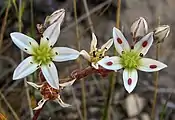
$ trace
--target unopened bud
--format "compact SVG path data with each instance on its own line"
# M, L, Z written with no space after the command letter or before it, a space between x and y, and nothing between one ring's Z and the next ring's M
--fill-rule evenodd
M170 32L170 26L166 25L162 25L160 26L156 28L155 27L154 34L154 38L155 42L159 43L163 42L165 38L167 38Z
M61 9L57 10L51 14L51 15L46 17L44 24L45 29L46 28L55 23L55 22L59 22L61 24L63 22L65 14L65 10L64 9Z
M133 23L131 26L131 34L133 38L134 42L135 41L139 40L137 39L140 38L146 35L148 31L148 26L146 20L142 17L141 17L134 22Z

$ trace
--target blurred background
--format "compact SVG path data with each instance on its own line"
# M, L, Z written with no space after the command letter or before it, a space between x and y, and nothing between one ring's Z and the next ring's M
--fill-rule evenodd
M94 31L98 39L98 45L99 47L112 37L112 29L116 24L116 18L117 0L76 0L77 9L78 23L80 36L80 40L77 41L75 20L74 15L74 11L73 0L0 0L0 112L9 120L31 120L32 112L32 108L36 107L37 103L41 98L40 92L29 86L25 86L23 80L13 81L12 78L13 72L16 66L20 63L21 59L20 49L19 49L13 44L9 34L15 31L20 31L38 40L38 33L36 28L36 24L40 24L44 22L45 17L58 9L64 8L66 11L65 19L61 27L61 34L55 46L63 46L78 49L76 45L80 44L80 48L89 51L91 39L91 32ZM175 27L175 19L174 15L175 9L175 0L121 0L121 14L120 27L128 39L128 41L131 40L130 29L131 23L141 16L147 20L149 27L149 31L153 31L157 24L157 20L160 19L160 24L166 24L170 26L171 30L170 34L163 44L161 44L159 60L168 65L168 68L162 70L159 74L158 91L158 95L155 116L157 120L175 120L175 50L175 43L174 39ZM139 72L139 81L134 91L129 95L124 89L122 79L122 70L115 75L116 80L109 107L109 115L108 120L150 120L154 90L154 73L146 73ZM81 80L77 80L72 86L64 89L61 94L63 101L72 105L70 108L62 108L59 104L52 101L47 102L40 115L39 120L83 120L83 110L81 86ZM108 77L103 78L98 75L94 74L84 78L86 93L86 104L87 120L100 120L104 114L104 107L107 97L107 93L110 87L109 85L110 81ZM56 63L59 73L59 78L66 78L74 70L79 69L79 61L69 61L71 62ZM153 45L146 56L155 59L155 45ZM35 74L26 78L30 81L33 81L37 83L37 75ZM81 57L82 69L88 67L88 62ZM113 49L111 48L107 55L113 56ZM89 12L90 16L87 16L87 7Z

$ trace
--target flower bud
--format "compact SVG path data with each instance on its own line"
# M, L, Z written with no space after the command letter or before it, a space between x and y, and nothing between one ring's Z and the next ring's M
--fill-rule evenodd
M166 25L162 25L160 26L156 28L155 27L154 34L154 38L155 42L159 43L163 42L166 37L168 37L170 30L170 26Z
M60 9L58 10L57 10L50 15L51 16L47 16L44 22L44 27L46 28L55 23L56 22L62 23L64 19L65 14L65 10L64 9Z
M142 17L139 18L139 19L134 22L133 23L131 26L131 34L133 38L134 41L136 41L141 37L145 36L147 34L148 30L148 26L146 20Z

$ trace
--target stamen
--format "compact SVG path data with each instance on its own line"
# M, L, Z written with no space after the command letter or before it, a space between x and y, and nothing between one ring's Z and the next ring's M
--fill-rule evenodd
M144 54L140 53L140 57L143 57L143 55Z
M58 55L58 52L55 52L56 55Z
M96 54L95 53L97 52L93 51L93 57L96 57Z
M31 42L28 43L31 45Z
M46 39L49 40L48 36Z
M24 49L27 50L27 48Z

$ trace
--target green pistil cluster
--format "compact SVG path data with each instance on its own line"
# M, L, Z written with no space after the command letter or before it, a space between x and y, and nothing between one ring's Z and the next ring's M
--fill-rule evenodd
M39 47L33 49L33 51L34 61L39 64L47 64L51 61L53 56L54 56L54 54L51 47L48 46L48 44L42 44L44 45L40 45Z
M133 51L124 51L122 54L120 62L123 66L124 68L133 69L138 68L136 67L140 65L140 61L141 57L139 56L137 52Z
M96 63L103 58L104 58L104 51L99 49L95 51L89 53L91 58L91 62L95 62Z

